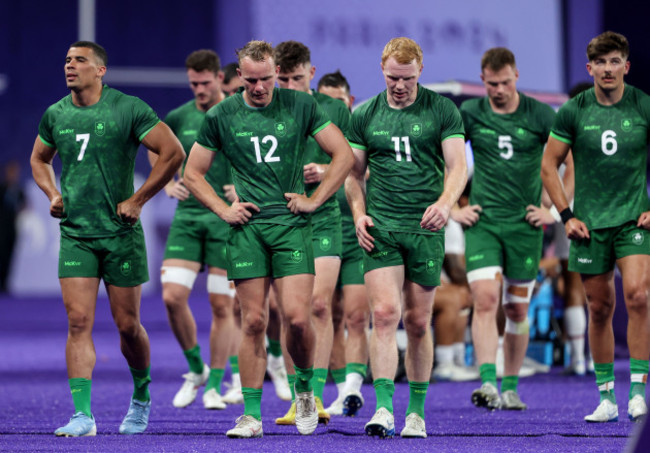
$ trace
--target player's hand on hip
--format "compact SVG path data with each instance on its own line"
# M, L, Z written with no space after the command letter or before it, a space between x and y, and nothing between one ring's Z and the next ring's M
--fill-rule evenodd
M542 225L546 225L555 223L555 220L548 209L540 207L533 205L528 205L526 209L527 211L525 218L526 221L533 226L537 227L541 227Z
M326 168L325 165L313 163L309 163L303 167L303 174L305 183L318 183L321 181Z
M374 249L374 238L369 234L367 229L370 227L374 227L374 223L370 217L366 215L359 218L356 222L355 227L358 240L360 246L365 250L369 252Z
M235 201L228 209L223 216L221 216L222 219L231 225L241 225L247 223L253 215L251 211L259 212L261 210L254 203L248 202L241 202Z
M230 203L234 203L235 201L239 201L239 199L236 192L235 187L233 184L228 184L223 186L224 193L225 197Z
M63 218L64 208L62 197L59 193L51 199L50 204L50 216L57 218Z
M643 228L647 230L650 230L650 211L647 211L642 213L638 219L637 223L637 227Z
M181 201L185 200L189 197L190 193L188 189L184 186L182 177L173 183L170 187L165 186L165 191L167 195L171 198L175 198Z
M574 217L568 220L565 224L565 228L568 239L589 239L590 237L589 231L587 227L583 222L578 219Z
M291 193L285 193L284 196L288 201L287 207L293 214L310 213L315 211L319 206L310 198L303 194Z
M482 208L477 204L475 205L468 205L461 208L451 210L449 217L464 226L468 227L474 225L479 219Z
M124 222L132 225L136 223L141 213L142 207L138 204L134 202L129 199L117 204L117 214Z
M421 228L436 232L442 229L446 224L449 216L450 210L445 204L439 201L427 207L420 223Z

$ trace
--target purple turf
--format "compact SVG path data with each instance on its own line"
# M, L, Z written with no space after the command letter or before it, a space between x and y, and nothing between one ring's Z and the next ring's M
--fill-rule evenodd
M253 440L229 440L224 435L243 410L243 406L230 406L224 411L205 411L199 398L186 409L175 409L170 403L180 384L187 365L167 323L164 307L159 297L146 297L142 303L142 319L151 340L152 410L149 427L145 435L127 437L117 434L118 426L126 411L132 388L131 376L119 349L119 340L105 299L99 299L94 334L97 362L93 379L92 404L98 430L98 437L75 439L55 438L52 433L72 415L73 407L67 383L64 354L67 322L60 298L5 299L0 297L0 343L3 347L0 365L0 451L157 451L162 452L191 451L330 452L391 451L396 450L462 452L469 451L528 452L618 452L623 450L636 426L627 419L628 364L625 359L616 361L616 390L621 421L607 424L586 424L582 417L596 408L598 397L593 376L573 377L562 375L560 369L520 380L520 396L530 407L525 412L489 411L474 408L470 401L470 393L479 383L437 383L430 386L426 405L427 440L379 440L366 437L363 428L373 412L375 401L373 386L363 386L366 403L357 418L334 417L327 427L320 426L312 436L301 437L293 426L275 426L274 419L288 410L288 404L276 398L271 383L265 383L262 409L265 438ZM192 296L192 307L196 315L203 358L208 358L209 307L205 295ZM408 384L398 382L394 398L397 433L402 429L408 397ZM336 387L328 382L324 395L326 405L335 397ZM224 382L230 379L227 371Z

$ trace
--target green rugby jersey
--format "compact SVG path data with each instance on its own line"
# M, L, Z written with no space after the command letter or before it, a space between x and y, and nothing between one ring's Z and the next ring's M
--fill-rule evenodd
M104 85L99 103L85 107L74 106L70 94L49 107L44 114L39 125L39 136L44 144L57 149L62 163L61 188L64 205L64 214L59 225L62 232L74 237L104 237L122 234L134 227L119 218L116 212L118 204L134 194L134 171L135 159L140 142L160 120L151 108L141 100Z
M598 104L593 87L564 104L558 112L551 133L552 137L571 145L575 166L575 195L574 210L576 217L585 223L589 229L608 228L618 226L630 221L636 221L641 213L650 209L647 192L646 160L650 131L650 97L641 91L629 85L625 85L623 97L617 104L609 106Z
M514 221L525 220L527 205L540 205L542 184L541 179L541 163L543 152L555 114L551 107L519 92L520 102L516 111L509 114L498 114L493 111L487 97L472 99L463 102L460 108L466 132L466 140L470 141L474 156L474 172L470 196L470 204L479 204L482 208L481 216L494 221Z
M183 165L183 172L189 156L190 151L195 141L206 113L197 108L194 99L169 112L164 120L179 139L186 153L187 157ZM223 186L227 184L231 184L230 165L221 152L217 153L209 170L205 177L208 182L219 196L226 201ZM216 216L191 194L187 199L178 202L175 217L182 220L205 221L214 221Z
M366 151L370 175L366 185L367 214L372 218L376 227L387 230L434 234L428 230L422 229L419 224L427 207L437 201L443 191L445 166L441 142L451 137L463 137L464 129L460 113L452 101L418 84L418 93L414 103L404 109L393 109L388 104L386 91L372 98L353 112L351 131L349 138L352 147Z
M231 163L233 181L241 202L254 202L260 209L260 213L253 213L250 223L272 223L290 225L298 225L307 223L307 216L291 214L283 193L304 193L303 161L306 137L317 133L331 123L328 117L310 94L286 89L274 88L271 104L261 108L254 108L245 103L241 91L219 103L208 112L197 138L199 144L210 150L223 153Z
M341 101L315 91L311 91L314 98L335 125L338 126L346 137L349 133L350 121L350 112L346 105ZM329 164L331 161L331 157L323 151L313 137L309 137L305 147L304 164L312 163L323 164ZM331 215L338 215L339 206L335 196L333 195L312 214L312 220L325 219ZM307 195L311 196L320 184L318 183L305 184Z

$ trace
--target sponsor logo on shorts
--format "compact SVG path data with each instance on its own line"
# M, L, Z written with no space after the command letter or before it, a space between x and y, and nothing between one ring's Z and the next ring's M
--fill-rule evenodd
M240 268L246 268L251 267L253 266L253 262L237 262L239 263L235 263L235 268L239 269Z
M370 252L369 255L372 258L379 258L384 257L388 255L388 252L384 251L373 251L375 252Z
M478 261L484 259L485 257L485 255L481 254L477 254L469 257L468 260L470 262Z
M628 132L632 130L632 121L629 119L622 119L621 123L621 127L624 132Z
M277 135L277 136L282 137L286 135L286 124L283 122L278 122L280 123L275 123L275 131Z
M320 239L320 243L319 245L321 250L326 251L330 250L331 248L332 242L330 237L324 237Z
M644 242L644 236L643 232L637 231L632 236L632 240L633 244L638 245L642 245Z
M422 124L420 123L416 123L411 125L411 135L415 137L417 137L421 136L422 130Z
M182 246L174 245L170 245L168 248L169 251L183 251L184 249L184 247Z
M103 136L105 133L105 122L101 121L97 121L99 122L95 122L95 134L98 136Z
M304 256L304 252L301 250L295 250L291 252L290 257L290 261L295 262L293 263L298 263L302 262Z
M534 267L534 261L530 256L526 258L524 262L524 267L525 265L526 269L530 269Z
M435 273L436 269L436 262L435 260L430 258L426 260L426 272L430 274L431 274Z
M592 259L588 258L578 257L577 260L579 263L586 264L590 264L594 261Z
M78 267L82 265L82 263L78 261L64 261L64 266L73 267Z
M132 270L132 265L130 260L127 260L122 263L120 267L120 272L121 270L122 275L126 276L130 274Z

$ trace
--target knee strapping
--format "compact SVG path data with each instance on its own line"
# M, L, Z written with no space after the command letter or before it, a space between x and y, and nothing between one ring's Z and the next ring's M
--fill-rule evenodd
M173 266L163 266L161 269L161 283L173 283L181 285L186 287L192 290L197 274L195 271L181 267Z
M209 274L207 280L207 289L209 293L213 294L217 294L226 295L230 297L235 297L235 291L234 287L225 275Z
M516 335L529 335L529 323L528 318L524 319L523 321L519 322L514 321L509 318L506 318L505 328L505 332Z

